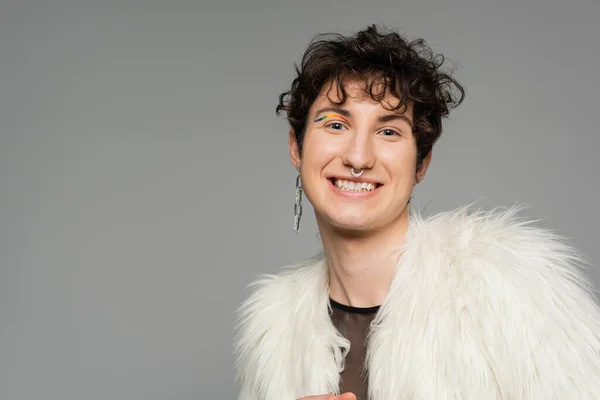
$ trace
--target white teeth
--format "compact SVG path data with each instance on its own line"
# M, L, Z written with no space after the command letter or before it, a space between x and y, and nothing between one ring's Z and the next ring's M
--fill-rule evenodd
M359 192L360 191L371 191L375 189L376 185L372 183L362 182L355 182L344 180L338 179L334 179L334 185L343 190Z

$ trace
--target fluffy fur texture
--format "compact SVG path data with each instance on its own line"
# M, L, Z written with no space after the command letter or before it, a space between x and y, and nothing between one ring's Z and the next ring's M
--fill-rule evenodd
M424 219L411 208L410 226L390 291L371 326L367 356L371 400L442 399L537 400L567 399L590 400L600 398L600 313L592 287L582 268L585 264L581 256L561 237L516 218L518 209L470 212L466 207ZM239 400L291 400L310 395L338 392L339 376L350 343L338 334L329 317L327 266L320 256L271 275L263 275L252 286L253 292L240 308L235 347L237 378L241 388Z

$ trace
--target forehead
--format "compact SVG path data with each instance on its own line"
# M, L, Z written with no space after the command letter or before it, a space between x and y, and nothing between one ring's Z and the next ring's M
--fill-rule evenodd
M342 82L343 86L334 81L330 81L324 85L314 102L311 108L314 110L321 107L329 105L351 107L359 105L364 106L368 106L375 111L398 112L403 112L412 115L413 111L413 105L410 101L406 101L403 105L399 96L391 92L390 88L386 81L382 80L374 81L366 81L358 79L348 79Z

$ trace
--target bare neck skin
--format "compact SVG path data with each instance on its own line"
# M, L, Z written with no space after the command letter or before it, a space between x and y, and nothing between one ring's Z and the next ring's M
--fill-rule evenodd
M329 273L329 286L331 298L340 303L356 307L367 307L378 306L382 304L389 291L399 257L401 247L404 243L409 221L408 216L408 207L406 207L397 219L387 226L374 232L366 232L362 234L341 232L317 218Z

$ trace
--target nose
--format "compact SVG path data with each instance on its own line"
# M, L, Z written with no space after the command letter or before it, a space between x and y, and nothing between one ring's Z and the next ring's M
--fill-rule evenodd
M342 162L348 167L358 169L369 169L373 167L375 161L374 146L369 134L365 132L366 133L356 133L348 136L347 142L342 155Z

